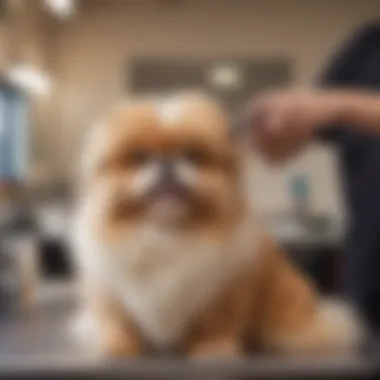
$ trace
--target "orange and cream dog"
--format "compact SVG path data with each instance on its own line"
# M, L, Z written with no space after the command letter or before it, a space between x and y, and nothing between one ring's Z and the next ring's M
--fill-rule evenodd
M230 137L228 118L218 103L203 94L180 94L164 99L139 99L114 109L92 130L84 150L82 184L75 226L75 252L84 288L85 301L95 321L101 347L107 355L138 356L150 350L175 350L190 356L235 356L246 352L247 344L255 344L263 348L292 353L321 350L344 350L354 347L360 339L361 330L355 316L346 306L320 300L309 281L294 268L257 221L251 207L245 184L247 177L244 163L247 157L241 141Z

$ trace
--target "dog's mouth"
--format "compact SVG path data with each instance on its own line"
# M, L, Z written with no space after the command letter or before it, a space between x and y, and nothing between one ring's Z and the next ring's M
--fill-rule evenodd
M151 189L147 196L147 200L150 202L165 200L170 201L186 201L190 194L189 189L181 183L172 181L174 182L168 182L156 184L158 185Z
M162 226L173 223L178 223L188 217L190 210L192 209L190 193L188 189L182 184L175 182L158 183L150 192L145 200L146 215L148 218L157 222Z

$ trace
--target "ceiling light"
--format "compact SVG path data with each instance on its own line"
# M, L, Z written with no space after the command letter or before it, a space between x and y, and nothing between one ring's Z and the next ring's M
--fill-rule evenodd
M34 68L30 66L24 65L15 65L10 68L7 73L8 78L11 82L25 91L25 92L33 94L42 95L49 93L51 90L51 81L49 77L45 74Z
M230 89L234 89L238 88L242 84L243 76L241 71L236 67L228 65L222 65L216 67L211 70L210 75L210 80L213 85L220 88L229 90Z
M62 19L66 19L70 17L74 14L75 10L75 0L44 0L44 4L46 8L49 12Z

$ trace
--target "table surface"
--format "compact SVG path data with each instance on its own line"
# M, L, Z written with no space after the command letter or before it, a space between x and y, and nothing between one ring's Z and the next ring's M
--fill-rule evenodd
M109 360L101 359L80 348L68 333L68 328L75 313L73 307L61 303L58 305L46 307L33 317L26 319L15 318L3 320L0 324L0 378L24 379L33 377L40 378L71 378L77 375L86 376L93 378L115 378L146 379L161 378L165 379L194 378L200 379L221 378L287 378L337 377L346 378L347 376L360 377L370 376L374 372L376 361L373 356L358 354L303 358L293 358L261 356L255 356L233 361L195 362L182 359L163 359Z

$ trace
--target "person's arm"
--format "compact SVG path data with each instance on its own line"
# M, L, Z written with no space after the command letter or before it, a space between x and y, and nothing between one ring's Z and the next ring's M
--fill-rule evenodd
M329 122L344 124L348 124L355 128L370 132L371 133L380 134L380 94L372 93L339 92L338 92L332 94L335 99L334 111L331 116L332 120Z
M272 162L281 162L297 153L306 143L331 125L344 124L360 129L369 133L380 134L380 94L365 92L353 92L333 90L319 91L288 91L266 95L254 100L249 109L253 137L256 145L266 158Z

